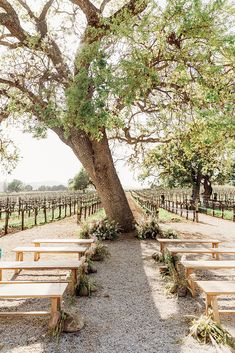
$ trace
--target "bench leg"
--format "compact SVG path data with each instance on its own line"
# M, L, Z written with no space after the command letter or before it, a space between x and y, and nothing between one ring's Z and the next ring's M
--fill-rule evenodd
M16 252L16 261L23 261L23 252Z
M59 321L60 317L59 312L61 308L61 298L59 297L57 298L51 298L51 314L49 324L49 328L50 326L53 330L56 327Z
M72 287L71 285L72 289L71 294L73 295L75 294L75 290L77 282L78 270L76 269L72 269L71 272L71 279Z
M210 314L209 313L209 308L211 307L211 303L212 297L208 295L206 295L206 315Z
M212 253L212 258L216 258L214 259L219 260L219 255L216 253ZM217 249L219 244L217 243L212 243L212 248L213 248Z
M16 252L16 261L23 261L23 252ZM15 275L16 275L22 270L17 269L15 271Z
M214 295L211 299L211 304L213 312L213 316L214 320L216 323L220 323L220 319L218 307L217 297L215 296Z
M164 253L165 244L161 243L160 244L160 252L163 253Z
M0 281L2 281L2 270L0 270Z
M37 252L35 252L34 255L34 261L38 261L40 258L40 254Z
M51 313L52 317L57 311L60 311L61 307L61 298L59 297L57 298L51 298Z
M195 297L196 290L195 289L195 284L194 280L193 280L191 275L193 274L193 269L189 268L187 268L186 271L186 278L188 282L189 286L191 290L192 297Z

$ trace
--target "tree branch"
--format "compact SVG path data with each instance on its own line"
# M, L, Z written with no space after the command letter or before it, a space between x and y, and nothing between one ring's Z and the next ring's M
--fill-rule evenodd
M79 7L82 11L86 17L89 26L90 25L96 27L98 24L99 26L100 18L100 10L93 5L90 1L91 0L69 0L73 3L79 6Z
M105 7L111 0L103 0L103 1L100 7L100 12L102 13L104 11Z
M27 37L25 32L22 28L17 14L13 7L10 5L8 1L4 0L0 0L0 8L4 9L7 13L2 12L1 14L0 12L0 23L1 25L6 27L12 35L20 41L22 42L25 41Z
M39 18L36 17L26 3L22 0L18 0L21 5L26 9L30 16L35 20L37 28L41 36L40 40L35 45L35 49L44 52L50 59L59 75L64 78L63 84L67 87L68 83L69 77L71 73L68 66L64 61L60 50L56 42L51 38L49 40L49 45L45 46L41 46L41 41L47 34L46 15L54 0L49 0L44 6ZM0 0L0 8L2 8L8 13L0 13L0 24L6 27L12 35L20 41L20 43L10 43L8 44L4 41L1 45L7 46L12 49L20 46L24 46L30 48L30 38L34 38L32 36L24 31L20 24L20 22L17 14L13 7L9 4L7 0Z
M141 2L134 0L130 0L130 1L116 12L110 17L110 19L114 19L118 17L122 12L126 11L130 12L132 16L133 16L137 15L145 10L149 2L148 0L142 0Z

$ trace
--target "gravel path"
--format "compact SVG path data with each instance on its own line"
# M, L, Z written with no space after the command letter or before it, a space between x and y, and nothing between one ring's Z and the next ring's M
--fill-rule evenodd
M162 227L173 228L180 232L184 232L185 236L189 235L191 238L192 234L200 237L206 237L217 238L224 241L229 242L235 242L235 222L230 221L202 214L199 214L199 218L200 222L198 223L191 221L186 221L184 218L182 222L176 223L165 223Z
M32 318L27 317L0 318L0 353L7 353L61 353L66 352L75 353L159 353L217 353L215 348L208 346L202 346L192 339L185 339L187 328L185 315L198 314L198 309L202 310L203 302L187 298L168 297L164 291L164 283L159 274L158 265L152 260L151 255L158 247L155 241L138 241L130 234L117 241L107 243L112 256L103 263L97 263L98 274L94 275L99 288L96 294L90 298L73 298L65 297L64 308L74 312L80 312L85 317L86 325L81 332L74 334L62 334L59 344L48 335L47 326L48 319L43 317ZM3 260L15 259L11 250L13 246L28 244L36 237L73 237L78 228L73 217L58 222L35 228L1 238L0 245L4 250ZM1 310L6 306L24 310L44 310L48 308L48 302L41 300L15 300L11 301L0 301ZM140 210L134 210L140 216ZM43 255L43 259L47 259L47 255Z

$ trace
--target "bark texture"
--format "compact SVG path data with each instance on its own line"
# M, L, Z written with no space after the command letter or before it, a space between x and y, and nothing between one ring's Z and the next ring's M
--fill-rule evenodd
M128 203L125 193L121 184L115 168L109 146L107 137L105 131L102 141L92 140L84 133L74 129L71 134L68 140L64 139L64 134L57 128L53 129L61 139L64 142L70 147L83 165L87 171L100 197L107 216L111 220L115 220L119 225L123 231L127 232L133 230L134 222L134 218Z

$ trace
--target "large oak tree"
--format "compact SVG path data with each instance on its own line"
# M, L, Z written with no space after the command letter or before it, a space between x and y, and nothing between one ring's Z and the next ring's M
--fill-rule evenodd
M109 137L135 145L149 142L170 141L172 137L172 126L178 128L194 118L194 112L203 117L219 114L221 118L230 118L233 113L233 105L234 53L232 49L234 37L229 31L230 10L224 1L204 1L170 0L162 8L156 1L146 0L115 1L109 0L98 1L82 0L42 0L37 2L28 0L0 0L0 42L1 48L0 78L1 120L11 117L24 119L24 128L36 135L42 135L46 128L50 128L70 147L81 162L88 173L99 194L108 217L117 221L124 230L132 229L133 217L115 169L109 145Z

